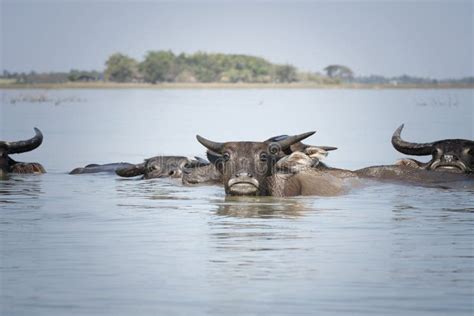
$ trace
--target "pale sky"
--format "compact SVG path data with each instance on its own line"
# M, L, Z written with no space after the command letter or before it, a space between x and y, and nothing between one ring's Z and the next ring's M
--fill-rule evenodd
M97 1L85 0L65 1L1 0L1 33L0 68L12 71L68 71L73 68L87 70L103 70L107 56L119 51L141 61L148 50L171 50L177 53L192 53L198 51L248 54L263 57L274 63L290 63L302 70L322 72L323 67L334 63L347 65L358 75L378 74L392 76L406 74L437 78L474 76L473 30L474 26L474 1L264 1L254 2L206 1Z

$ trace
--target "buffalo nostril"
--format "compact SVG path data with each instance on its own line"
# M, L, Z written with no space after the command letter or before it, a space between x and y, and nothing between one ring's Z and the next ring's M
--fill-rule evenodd
M452 162L456 160L457 160L455 156L453 155L444 155L444 157L443 157L446 162Z
M234 176L238 178L241 177L247 177L251 178L254 176L250 173L246 172L242 172L238 173Z

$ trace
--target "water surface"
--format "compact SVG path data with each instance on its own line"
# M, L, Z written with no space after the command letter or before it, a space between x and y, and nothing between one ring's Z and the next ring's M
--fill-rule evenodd
M49 172L40 176L14 176L0 183L0 309L1 315L72 315L273 314L361 314L472 315L474 309L473 192L468 190L447 190L386 184L371 185L356 189L342 197L227 198L220 186L183 187L178 181L123 179L100 174L72 176L66 173L79 165L120 161L139 162L144 158L159 154L203 155L204 149L194 138L196 133L216 141L237 140L262 140L274 135L318 131L307 143L338 146L339 150L330 154L326 162L333 166L352 168L391 163L402 156L391 148L390 137L396 127L405 122L404 136L407 140L423 142L446 138L473 138L473 92L468 90L70 90L51 91L29 90L2 90L0 140L26 139L33 135L32 126L38 126L46 136L43 145L33 152L13 156L20 161L40 161ZM50 99L63 102L10 102L21 94L46 93Z

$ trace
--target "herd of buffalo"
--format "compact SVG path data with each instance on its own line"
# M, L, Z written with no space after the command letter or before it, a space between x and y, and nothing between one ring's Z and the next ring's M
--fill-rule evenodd
M123 163L114 163L101 165L93 164L72 170L69 174L78 174L104 172L116 173L120 177L165 178L180 178L184 184L220 184L224 186L226 195L254 195L287 196L308 195L331 196L343 194L352 188L360 186L363 179L371 179L375 180L445 188L470 185L474 182L474 141L461 139L448 139L427 143L410 143L401 138L402 124L393 134L391 141L395 149L403 154L421 156L432 156L431 160L425 163L412 159L401 159L393 165L373 166L353 171L330 167L320 161L335 147L308 145L300 142L315 133L310 132L292 136L283 135L270 138L262 142L247 142L237 141L221 143L212 141L198 135L197 139L207 150L207 160L197 157L193 159L180 156L158 156L150 158L139 164ZM9 173L32 174L45 173L43 166L38 163L24 163L13 160L10 155L31 151L41 145L43 138L41 131L35 127L35 136L30 139L22 141L0 141L0 179L7 178Z

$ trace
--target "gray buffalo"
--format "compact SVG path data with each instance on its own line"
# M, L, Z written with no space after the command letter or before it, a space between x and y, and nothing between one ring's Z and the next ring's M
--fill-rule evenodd
M184 170L208 165L209 163L203 159L196 157L196 159L192 159L182 156L157 156L145 160L143 163L130 165L116 170L116 174L122 177L133 177L141 175L143 179L162 178L182 178Z
M80 174L101 173L111 173L115 174L117 169L126 168L134 166L133 164L124 162L123 162L118 163L98 164L91 164L84 166L86 167L81 167L73 169L69 174L75 175Z
M291 146L314 134L316 132L309 132L303 134L286 137L280 140L269 140L261 142L230 142L220 143L209 140L197 135L197 140L208 149L208 158L221 174L225 190L227 195L282 196L311 195L336 195L345 193L357 181L357 177L352 172L324 167L320 170L312 167L314 163L312 158L306 154L298 151L287 155L288 151L291 150ZM295 166L305 167L296 170Z
M35 149L40 146L43 140L43 136L41 132L38 128L34 128L35 136L27 140L19 141L14 141L10 142L6 141L0 141L0 175L5 176L9 173L32 174L41 174L46 172L42 165L36 162L30 163L18 162L12 159L9 155L22 153L31 151Z
M429 143L419 143L407 142L401 138L401 132L404 126L403 123L394 133L392 137L392 144L396 150L407 155L426 156L431 156L432 158L429 162L425 163L412 159L402 159L396 164L427 170L442 171L460 173L474 173L474 141L463 139L449 139L441 140Z
M209 162L201 158L192 159L181 156L157 156L151 158L145 159L144 163L134 164L126 162L122 162L103 164L90 164L86 166L73 169L69 174L77 175L78 174L105 173L111 173L116 174L122 177L132 177L141 176L145 179L158 178L181 178L187 169L194 171L198 171L197 167L209 165Z
M186 168L183 169L182 183L187 185L198 184L222 184L222 175L216 168L213 164L206 163L208 164L203 164L199 166L186 165Z

